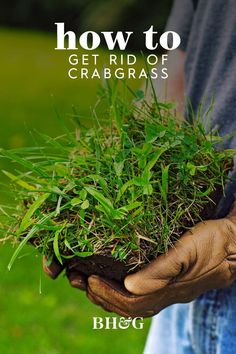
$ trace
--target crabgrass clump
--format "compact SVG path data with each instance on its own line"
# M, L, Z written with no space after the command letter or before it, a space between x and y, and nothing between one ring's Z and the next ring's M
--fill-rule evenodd
M202 219L212 217L215 205L223 194L223 187L232 164L233 151L227 150L221 151L215 148L222 140L215 132L206 132L201 119L194 119L192 124L178 120L171 104L158 102L155 98L153 105L143 101L143 108L139 108L127 99L127 94L118 97L117 88L109 89L105 96L108 103L103 125L94 112L95 123L89 130L81 127L74 132L66 131L64 135L56 138L44 137L44 143L41 147L2 151L1 154L17 165L16 172L3 172L10 178L17 202L17 206L11 216L7 216L10 226L7 233L20 242L9 265L11 265L25 244L29 241L48 257L55 255L60 262L75 256L86 257L93 255L105 255L135 265L144 265L159 254L165 252L184 231Z

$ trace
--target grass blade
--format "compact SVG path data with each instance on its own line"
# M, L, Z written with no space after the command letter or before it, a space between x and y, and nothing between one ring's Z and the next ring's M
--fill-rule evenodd
M34 234L38 231L38 229L37 225L43 224L43 223L49 219L50 219L53 214L48 214L50 215L45 216L36 223L29 232L23 239L17 248L12 256L10 261L8 265L8 270L10 271L16 259L23 248Z
M35 212L46 200L50 195L50 193L46 193L42 195L30 206L30 207L22 220L22 221L17 232L17 236L18 236L30 226L32 222L31 218L32 216Z
M18 178L18 177L11 173L7 171L3 170L2 171L6 176L19 185L19 186L24 188L25 189L30 191L35 190L35 187L29 184L21 179Z

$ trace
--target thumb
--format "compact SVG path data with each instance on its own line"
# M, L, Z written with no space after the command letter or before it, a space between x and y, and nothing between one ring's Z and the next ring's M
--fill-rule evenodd
M147 266L138 272L127 276L124 281L124 285L128 291L136 295L144 295L148 294L153 293L163 288L174 281L177 276L183 271L188 268L188 262L189 258L188 246L183 249L182 242L178 241L176 247L169 250L166 254L159 256Z

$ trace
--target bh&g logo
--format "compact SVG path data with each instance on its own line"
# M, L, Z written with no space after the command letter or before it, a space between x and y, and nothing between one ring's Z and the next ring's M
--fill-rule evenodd
M143 329L143 325L144 325L142 317L137 317L132 319L131 317L127 318L123 317L118 318L116 317L93 317L93 329L96 330L107 329L105 330L112 329L120 329L124 330L130 328L128 327L132 327L135 329Z

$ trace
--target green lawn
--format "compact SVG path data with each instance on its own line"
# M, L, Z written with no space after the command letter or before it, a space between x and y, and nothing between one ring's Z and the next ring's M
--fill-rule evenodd
M41 257L33 253L31 247L26 247L10 272L7 271L7 265L14 249L10 245L0 246L0 277L1 281L0 302L0 353L9 354L72 354L79 353L83 354L96 352L100 354L138 354L142 352L150 321L146 319L144 330L110 330L92 331L92 316L107 316L107 314L90 303L84 294L74 289L70 288L65 277L52 281L43 274L41 268ZM66 76L67 61L65 53L54 52L55 42L55 36L35 32L0 29L1 52L0 57L0 118L1 122L0 137L0 147L19 147L34 144L34 130L53 135L60 133L60 128L53 109L54 101L61 115L69 119L72 113L72 105L76 106L79 113L86 120L96 97L97 81L89 81L69 80ZM8 201L6 190L1 190L0 195L0 203ZM1 161L1 169L10 167L5 161Z

